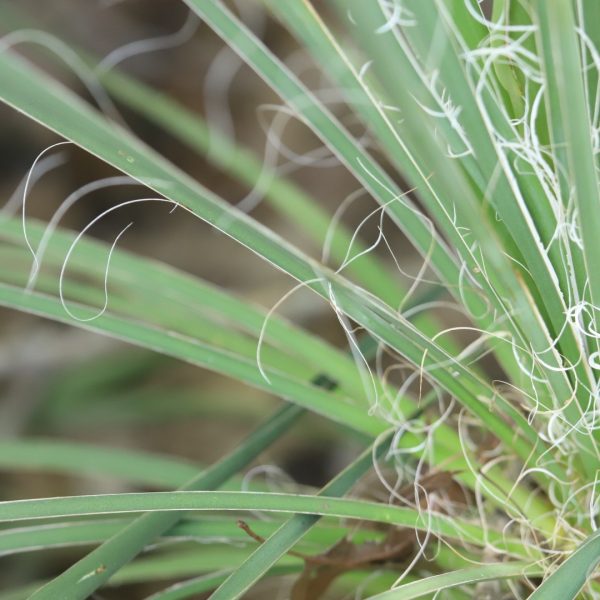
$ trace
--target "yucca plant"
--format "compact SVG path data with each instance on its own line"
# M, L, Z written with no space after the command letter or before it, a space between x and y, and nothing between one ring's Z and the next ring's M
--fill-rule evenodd
M238 599L262 579L288 574L294 600L330 597L368 597L377 599L502 597L558 599L600 597L598 515L600 320L600 194L597 171L600 142L600 4L595 0L350 0L263 0L259 5L284 27L327 79L327 90L310 88L250 30L232 6L218 0L184 0L193 15L219 35L283 101L282 112L303 122L377 204L365 220L378 225L376 243L361 242L362 226L350 231L294 182L172 100L105 63L42 32L4 6L0 64L0 96L4 102L149 189L134 203L163 202L204 220L290 277L290 293L309 288L330 306L348 340L342 350L278 317L278 306L259 309L225 291L159 263L92 240L86 234L23 218L2 219L0 304L98 332L232 377L282 398L282 407L232 452L195 476L189 465L136 453L115 456L108 449L22 440L4 442L2 464L17 466L36 460L68 471L97 464L143 482L179 490L5 501L0 504L2 554L88 543L97 546L57 578L0 596L42 599L87 598L109 582L147 579L189 577L151 597ZM219 489L299 421L307 410L338 424L361 439L365 452L319 492L296 494ZM319 261L195 181L111 118L112 101L137 111L257 193L326 251ZM17 42L35 42L62 56L91 85L101 113L18 54ZM136 558L146 549L167 541L211 540L216 537L245 544L216 546L203 553L171 545L151 558ZM394 226L413 244L422 267L408 268L390 240ZM385 493L376 500L355 484L373 468ZM342 122L343 107L359 120L367 133L355 136ZM263 522L243 517L249 511L269 511L275 520ZM460 314L460 326L447 326L448 310ZM97 187L129 181L120 176Z

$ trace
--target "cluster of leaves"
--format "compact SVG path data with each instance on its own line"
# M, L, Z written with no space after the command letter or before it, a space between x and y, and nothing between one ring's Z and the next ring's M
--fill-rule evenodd
M303 122L378 204L370 218L379 222L379 238L371 247L337 223L307 193L174 102L114 69L97 69L90 84L103 109L112 106L109 96L152 120L233 177L257 190L274 208L327 248L330 261L316 260L192 179L132 134L15 53L17 42L36 42L60 54L85 77L94 59L40 32L15 28L0 43L0 99L150 190L136 203L155 201L179 207L220 230L330 304L348 338L348 355L276 316L172 268L93 241L50 224L7 218L1 221L0 304L95 331L222 373L281 397L286 405L222 460L187 480L189 466L166 464L148 456L121 456L118 468L164 485L171 468L185 484L177 491L23 500L0 503L2 522L33 521L25 527L7 527L0 534L4 554L88 542L100 545L68 570L32 594L34 599L85 598L105 583L147 577L161 565L173 576L201 567L202 573L152 597L184 599L211 589L213 600L237 598L263 577L304 571L293 590L294 598L318 598L332 582L366 590L375 568L383 567L378 599L423 597L443 590L448 598L472 597L474 585L493 579L501 591L522 598L600 597L593 571L600 557L596 532L599 445L600 273L597 267L600 196L597 167L600 150L600 5L594 0L495 0L488 15L476 0L335 0L319 11L306 0L262 0L268 11L297 39L336 88L335 103L343 102L367 128L363 139L350 133L319 92L308 88L221 0L184 0L190 9L280 96L288 112ZM318 493L301 495L218 490L309 410L364 437L366 451ZM251 554L230 546L224 553L167 553L154 563L131 560L160 538L201 539L216 535L236 539L253 537L258 544ZM50 463L74 470L69 450L56 443L41 448L25 440L6 445L7 463L22 465L42 453ZM383 232L384 215L410 240L424 261L417 274L406 274ZM375 466L389 492L389 502L346 497L358 479ZM256 510L277 512L279 521L237 525L214 512ZM438 309L457 310L470 324L449 330L440 323ZM379 468L384 457L411 480L389 482ZM371 252L376 244L389 250L393 271ZM113 465L105 450L88 448L98 464ZM369 524L349 541L350 518ZM493 355L499 377L480 359ZM401 364L401 382L389 374ZM68 205L88 192L79 189ZM144 512L132 519L114 515Z

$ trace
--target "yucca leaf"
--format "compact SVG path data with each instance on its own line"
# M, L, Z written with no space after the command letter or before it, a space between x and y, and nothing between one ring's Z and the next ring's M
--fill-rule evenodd
M199 577L193 579L180 582L166 589L149 596L146 600L179 600L192 597L197 594L210 591L215 588L225 580L232 571L226 571ZM293 572L289 567L273 567L269 572L269 576L284 575Z
M248 307L237 310L240 302L190 278L184 282L186 294L177 292L182 284L181 275L174 271L121 251L116 251L113 256L113 268L111 272L115 282L121 282L120 274L123 273L122 285L129 287L131 283L135 284L134 289L128 289L124 305L125 315L132 311L137 320L150 309L148 308L161 292L157 294L153 288L148 290L152 297L144 300L139 306L130 302L138 287L144 288L148 281L155 281L164 278L166 284L160 288L168 295L168 302L183 302L185 298L198 301L195 308L205 305L214 311L225 310L227 317L254 331L260 322L259 312L255 317ZM104 246L96 242L82 240L81 257L74 260L74 266L81 265L82 273L90 274L89 264L98 265L99 275L103 275L101 257L107 250ZM446 426L436 428L435 438L437 446L456 455L460 452L460 442L455 434ZM548 510L542 503L538 506L522 499L518 490L510 492L513 499L520 507L528 506L527 512L535 523L540 526L545 522L543 516ZM456 460L449 463L443 459L443 453L437 451L432 454L435 461L439 453L439 460L446 463L447 467L465 472L459 477L466 485L473 486L477 483L468 471L465 461ZM58 230L54 236L57 246L56 258L60 264L64 252L60 249L62 242L66 248L73 237L69 234ZM338 372L332 368L337 364L332 360L338 358L334 355L329 359L323 358L332 375L341 375L347 383L347 388L351 386L352 377L348 378L348 370ZM512 487L510 481L505 479L500 472L495 470L495 477L501 493L509 493ZM281 333L286 340L289 327L284 323L273 322L274 328L277 334ZM102 319L90 322L98 331L102 330ZM32 241L40 233L39 228L34 224L31 233ZM16 240L19 236L19 227L10 230L11 238ZM188 334L196 331L204 336L207 332L188 328ZM44 313L48 316L56 315L60 318L61 312L57 307L56 313ZM53 243L49 247L48 255L49 259L53 257ZM312 345L308 336L305 350L311 350ZM298 340L299 348L305 343L302 334ZM128 265L135 266L135 275L129 277L131 270ZM317 344L313 351L316 358L320 352ZM261 384L260 377L249 380ZM237 350L235 344L230 344L230 351ZM111 308L116 302L114 296L111 296ZM416 444L415 440L409 440L408 446ZM185 359L186 354L174 354ZM161 321L160 315L156 315L156 320ZM253 351L245 358L253 357ZM52 287L52 277L48 283ZM159 347L155 341L153 348ZM195 312L194 320L199 318ZM97 303L102 301L91 298ZM79 289L83 284L77 283ZM135 337L127 339L135 341ZM203 363L206 367L209 363Z
M8 528L0 531L0 556L66 547L99 544L112 537L133 522L131 518L111 518L88 520L72 520ZM250 542L247 535L231 517L204 515L201 519L184 518L151 544L183 542L194 540L201 542L220 539L241 542ZM321 526L307 532L298 548L308 551L318 551L339 541L348 531L344 528L321 522ZM281 526L281 520L274 517L270 521L248 518L244 521L260 536L270 536ZM353 539L358 543L369 540L380 540L383 534L368 530L354 532ZM237 480L237 490L242 482Z
M384 424L374 418L365 418L365 411L345 402L335 394L275 371L265 370L269 378L268 384L257 369L255 360L249 360L217 347L211 346L179 334L173 335L158 328L104 313L101 317L89 322L81 324L85 329L114 337L176 358L233 376L245 382L298 403L309 405L318 412L328 412L329 408L341 418L349 427L358 427L360 431L375 435L384 430ZM58 299L37 293L25 293L19 288L0 284L0 305L15 308L64 322L73 323L72 319L67 315ZM354 411L354 418L349 416Z
M211 596L212 600L233 600L243 595L247 590L270 570L276 562L292 548L312 528L317 524L320 519L319 515L296 514L284 523L232 573L215 591ZM319 496L330 497L339 497L349 492L359 479L372 467L373 461L382 457L388 449L394 436L388 435L385 439L365 451L350 465L320 491Z
M410 600L422 597L432 593L438 594L456 586L480 583L479 582L509 578L534 577L539 576L542 570L534 564L519 562L506 562L508 563L486 564L424 578L417 581L404 584L377 595L371 596L368 600Z
M242 492L177 491L96 495L9 501L0 502L0 522L14 522L27 520L89 515L103 515L146 512L217 511L259 511L283 513L299 513L369 521L412 528L478 545L492 544L496 547L521 559L527 552L521 541L506 537L503 532L487 529L461 519L436 513L424 514L414 509L358 500L318 496L278 493Z
M265 349L272 344L280 356L290 353L313 365L310 376L327 364L327 373L343 389L357 391L361 386L361 380L351 359L316 336L308 334L276 315L267 318L267 311L242 300L204 281L161 263L116 248L110 255L109 282L109 307L111 311L143 321L167 326L189 336L209 341L211 328L217 336L234 335L236 342L231 347L241 353L245 347L249 357L255 356L259 336L264 328ZM73 299L102 306L104 302L104 283L110 247L84 236L77 241L76 251L69 256L69 267L65 279L66 290ZM21 219L0 219L0 239L11 243L11 247L3 247L0 262L5 283L25 285L26 274L32 258L24 243ZM40 276L36 288L48 294L58 294L58 275L70 248L77 238L74 233L59 228L54 230L47 246ZM29 219L26 224L29 241L36 246L42 238L45 227L39 222ZM253 339L235 336L236 328L252 335ZM17 260L21 261L23 268L16 269ZM50 273L43 279L45 265ZM224 322L230 326L225 331Z
M422 219L404 196L402 191L383 169L312 94L220 1L185 0L187 4L248 63L297 111L311 128L338 157L349 170L389 213L399 226L406 230L423 256L428 256L436 271L442 276L458 272L458 268L444 242L431 229L426 221Z
M436 363L455 362L436 344L427 339L410 324L368 295L359 292L342 279L330 273L271 232L248 217L235 211L126 133L107 123L61 86L31 68L26 62L4 53L0 57L0 73L11 85L0 89L0 96L3 100L58 131L111 164L187 207L192 212L213 224L220 222L222 217L227 216L226 224L220 227L227 233L300 281L313 281L308 286L328 298L333 297L337 305L349 316L366 327L373 328L375 336L387 343L417 365L421 365L426 346L429 353L426 358ZM479 398L493 398L498 395L457 362L455 370L466 377L457 378L447 371L436 370L431 373L443 386L483 419L500 438L508 442L525 462L543 454L535 449L532 457L530 445L515 439L514 430L484 405ZM508 404L501 402L500 407L516 420L518 429L538 441L537 434L526 421ZM325 287L323 280L328 280L329 287ZM469 391L465 390L465 384L472 387ZM36 101L43 96L44 103Z
M144 515L129 525L31 596L38 599L63 598L83 599L87 597L106 581L122 566L131 560L148 544L175 525L182 515L175 512L158 512ZM218 488L237 472L251 463L263 450L269 446L291 427L303 413L302 409L288 404L279 410L235 449L209 468L189 480L181 489L188 490L197 490Z
M551 574L542 583L528 599L533 600L551 600L555 599L573 600L578 597L582 589L593 575L600 561L600 536L596 533L588 538L572 555Z
M574 189L587 276L583 284L589 287L591 302L597 306L600 301L600 277L595 267L598 256L597 233L600 226L600 196L596 162L592 142L589 109L583 82L581 56L577 38L572 3L567 0L558 0L551 4L535 1L535 17L538 23L538 36L546 76L548 80L547 107L550 116L552 140L559 148L558 159L564 161L557 166L568 171L568 190ZM597 329L600 321L595 313L591 319Z
M530 346L534 352L543 352L545 362L540 365L551 386L546 389L556 396L556 403L561 398L572 396L574 392L566 372L562 368L562 358L557 354L552 335L536 302L532 303L530 294L525 290L523 278L515 274L513 265L502 247L499 233L485 213L464 174L456 163L439 152L439 144L435 137L432 121L415 101L416 90L408 88L397 79L386 77L386 73L401 66L389 61L402 59L405 70L409 70L411 64L402 46L398 44L395 34L387 31L376 37L372 34L387 23L387 17L379 6L370 9L363 3L352 0L339 4L341 15L349 8L362 26L355 31L374 61L373 68L389 88L392 96L402 107L406 122L423 126L406 130L422 163L430 166L447 190L460 191L461 202L446 207L455 206L459 223L470 231L477 241L478 253L485 259L485 266L478 265L478 280L490 297L496 297L503 303L510 301L502 310L517 326L517 339L521 339L525 347ZM557 328L568 337L573 368L578 372L583 369L582 383L588 381L591 375L579 359L581 350L569 327L563 327L565 308L560 297L553 306L551 318L561 322ZM596 458L595 444L588 433L580 435L580 443L585 450L580 454L586 470L593 471ZM575 426L588 402L584 386L577 389L581 405L569 404L565 410L570 423ZM442 16L428 13L430 5L415 4L412 8L424 23L426 30L431 32L432 23L427 22ZM540 281L552 280L542 294L556 298L559 291L554 288L555 283L551 270L540 266ZM453 64L459 59L451 56L452 47L442 41L443 49L436 48L445 63L449 61ZM473 251L460 232L454 242L457 248L463 247L466 256ZM488 153L487 161L492 162L493 147L489 141L482 141L483 151ZM467 102L470 89L461 91L456 99ZM532 254L541 253L541 246L533 242ZM472 143L480 137L489 135L489 132L478 132ZM482 117L472 114L468 118L476 121ZM456 64L453 70L461 69ZM474 132L478 128L472 124Z
M130 450L124 448L116 449L76 442L69 442L36 438L14 439L0 440L0 469L35 469L93 475L102 474L125 479L130 482L156 486L177 487L198 472L197 467L187 461L149 453Z
M417 168L417 163L405 144L402 136L394 122L381 107L381 102L369 91L374 82L369 79L369 70L362 74L354 67L349 57L313 7L304 0L293 0L285 5L271 0L263 0L269 8L301 41L311 53L315 61L320 63L346 96L349 104L373 131L377 140L386 151L389 158L415 187L417 195L425 201L432 213L436 216L437 197L444 191L436 185L436 181ZM449 293L468 306L477 324L487 332L498 328L479 296L472 293L446 271L444 278ZM528 387L531 382L522 378L519 365L515 361L512 348L507 344L490 342L504 369L514 378ZM414 323L424 332L433 337L440 329L440 324L429 320ZM452 341L441 338L439 343L452 353L453 348ZM410 225L406 224L406 233L410 238ZM455 10L460 10L456 5L461 3L454 2ZM507 325L503 323L500 330Z
M166 95L113 68L95 73L106 90L116 99L163 128L233 178L263 194L266 201L295 227L301 227L302 231L315 242L320 251L324 242L329 237L331 256L341 265L347 257L349 249L353 249L352 255L360 255L368 247L341 223L331 229L331 216L305 190L266 165L248 148L229 139L215 127L203 119L200 114L191 111ZM393 306L398 305L404 295L401 284L373 253L366 253L345 266L345 272L353 273L364 286ZM31 26L35 20L34 16L21 14L12 7L0 6L3 27L13 29ZM91 71L96 60L83 51L78 50L83 64L89 63Z

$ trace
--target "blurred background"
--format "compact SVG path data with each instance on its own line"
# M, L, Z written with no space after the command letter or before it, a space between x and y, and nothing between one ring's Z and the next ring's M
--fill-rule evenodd
M26 436L90 442L115 449L130 448L172 455L199 465L210 464L236 445L279 402L275 398L224 377L80 330L4 309L0 313L0 433L4 439ZM358 186L330 156L308 129L293 119L281 118L278 98L205 27L191 16L183 3L172 0L0 0L0 35L31 29L47 31L72 47L83 48L108 68L113 64L206 118L209 124L246 147L273 166L277 165L332 213ZM135 223L119 241L119 247L155 258L203 278L249 301L270 308L292 287L292 282L249 252L183 211L170 212L170 206L149 203L116 210L93 226L89 235L110 243L130 220ZM273 489L298 489L301 485L320 486L340 470L363 446L345 431L309 415L292 432L263 455L249 476L267 481ZM317 258L323 250L256 196L160 129L117 103L116 108L129 128L170 160L228 201L250 211L253 216ZM16 193L40 152L60 139L4 105L0 107L0 191L7 214L20 212L20 196ZM71 192L93 180L118 174L84 152L68 144L46 154L48 170L32 187L27 200L27 216L48 220ZM33 470L14 472L0 457L0 496L11 499L136 490L119 479L104 477L74 477ZM258 35L306 81L326 94L328 85L312 62L294 46L292 38L267 17L255 1L243 0L231 5ZM83 553L83 549L0 558L0 588L15 586L55 575ZM302 290L289 298L277 312L341 347L347 342L331 309L312 294ZM143 188L127 186L91 193L67 212L60 224L78 232L105 209L122 201L143 196ZM94 101L73 71L35 44L19 43L15 48L84 97ZM353 229L376 207L370 198L362 195L350 204L342 220ZM405 269L416 273L418 262L403 239L389 227L387 234ZM132 586L105 590L98 598L141 598L153 590L151 586ZM377 237L377 217L366 223L361 232L368 243ZM364 133L347 115L343 105L331 106L357 135ZM267 144L267 131L276 119L282 126L272 132ZM263 588L252 598L276 597Z

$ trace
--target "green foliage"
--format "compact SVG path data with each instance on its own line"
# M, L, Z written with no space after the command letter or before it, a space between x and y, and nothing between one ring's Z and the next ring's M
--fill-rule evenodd
M371 244L327 212L307 190L170 98L117 69L92 71L97 60L84 49L73 49L76 64L117 101L175 137L230 178L252 188L311 243L302 249L190 177L150 146L14 51L9 34L0 45L0 100L149 189L136 203L161 202L206 222L290 277L290 289L310 288L330 310L348 338L347 353L262 307L173 268L78 234L31 219L0 220L0 305L87 329L230 377L282 399L286 405L242 443L179 490L1 501L0 554L14 554L87 544L97 546L57 578L0 596L79 599L118 582L190 578L156 593L152 599L183 598L210 591L215 600L239 598L258 582L283 575L295 580L294 600L360 588L374 600L427 597L471 598L480 585L501 597L598 598L598 518L600 307L600 191L598 186L600 30L596 0L494 0L488 15L477 0L336 0L326 7L304 0L263 0L259 5L320 69L334 93L332 102L316 87L310 87L221 0L185 0L185 4L271 88L289 112L313 133L377 205L368 218L378 225L377 243ZM364 443L365 451L325 487L298 494L239 489L233 478L284 434L308 410ZM197 469L185 461L133 451L121 453L97 446L29 438L0 442L0 467L115 476L137 484L176 489ZM387 231L393 227L414 246L423 267L408 275ZM386 496L362 497L352 488L374 466ZM0 6L3 27L18 32L34 19ZM274 513L273 522L247 521L252 540L233 521L251 511ZM24 29L21 38L53 48L49 37ZM178 545L147 558L135 558L157 542ZM345 110L365 127L361 138L344 124ZM328 245L330 261L315 259L310 252ZM214 544L209 551L185 546L190 539ZM450 326L446 307L460 315L460 326ZM372 578L381 564L384 572L377 586ZM218 545L214 538L247 545Z

